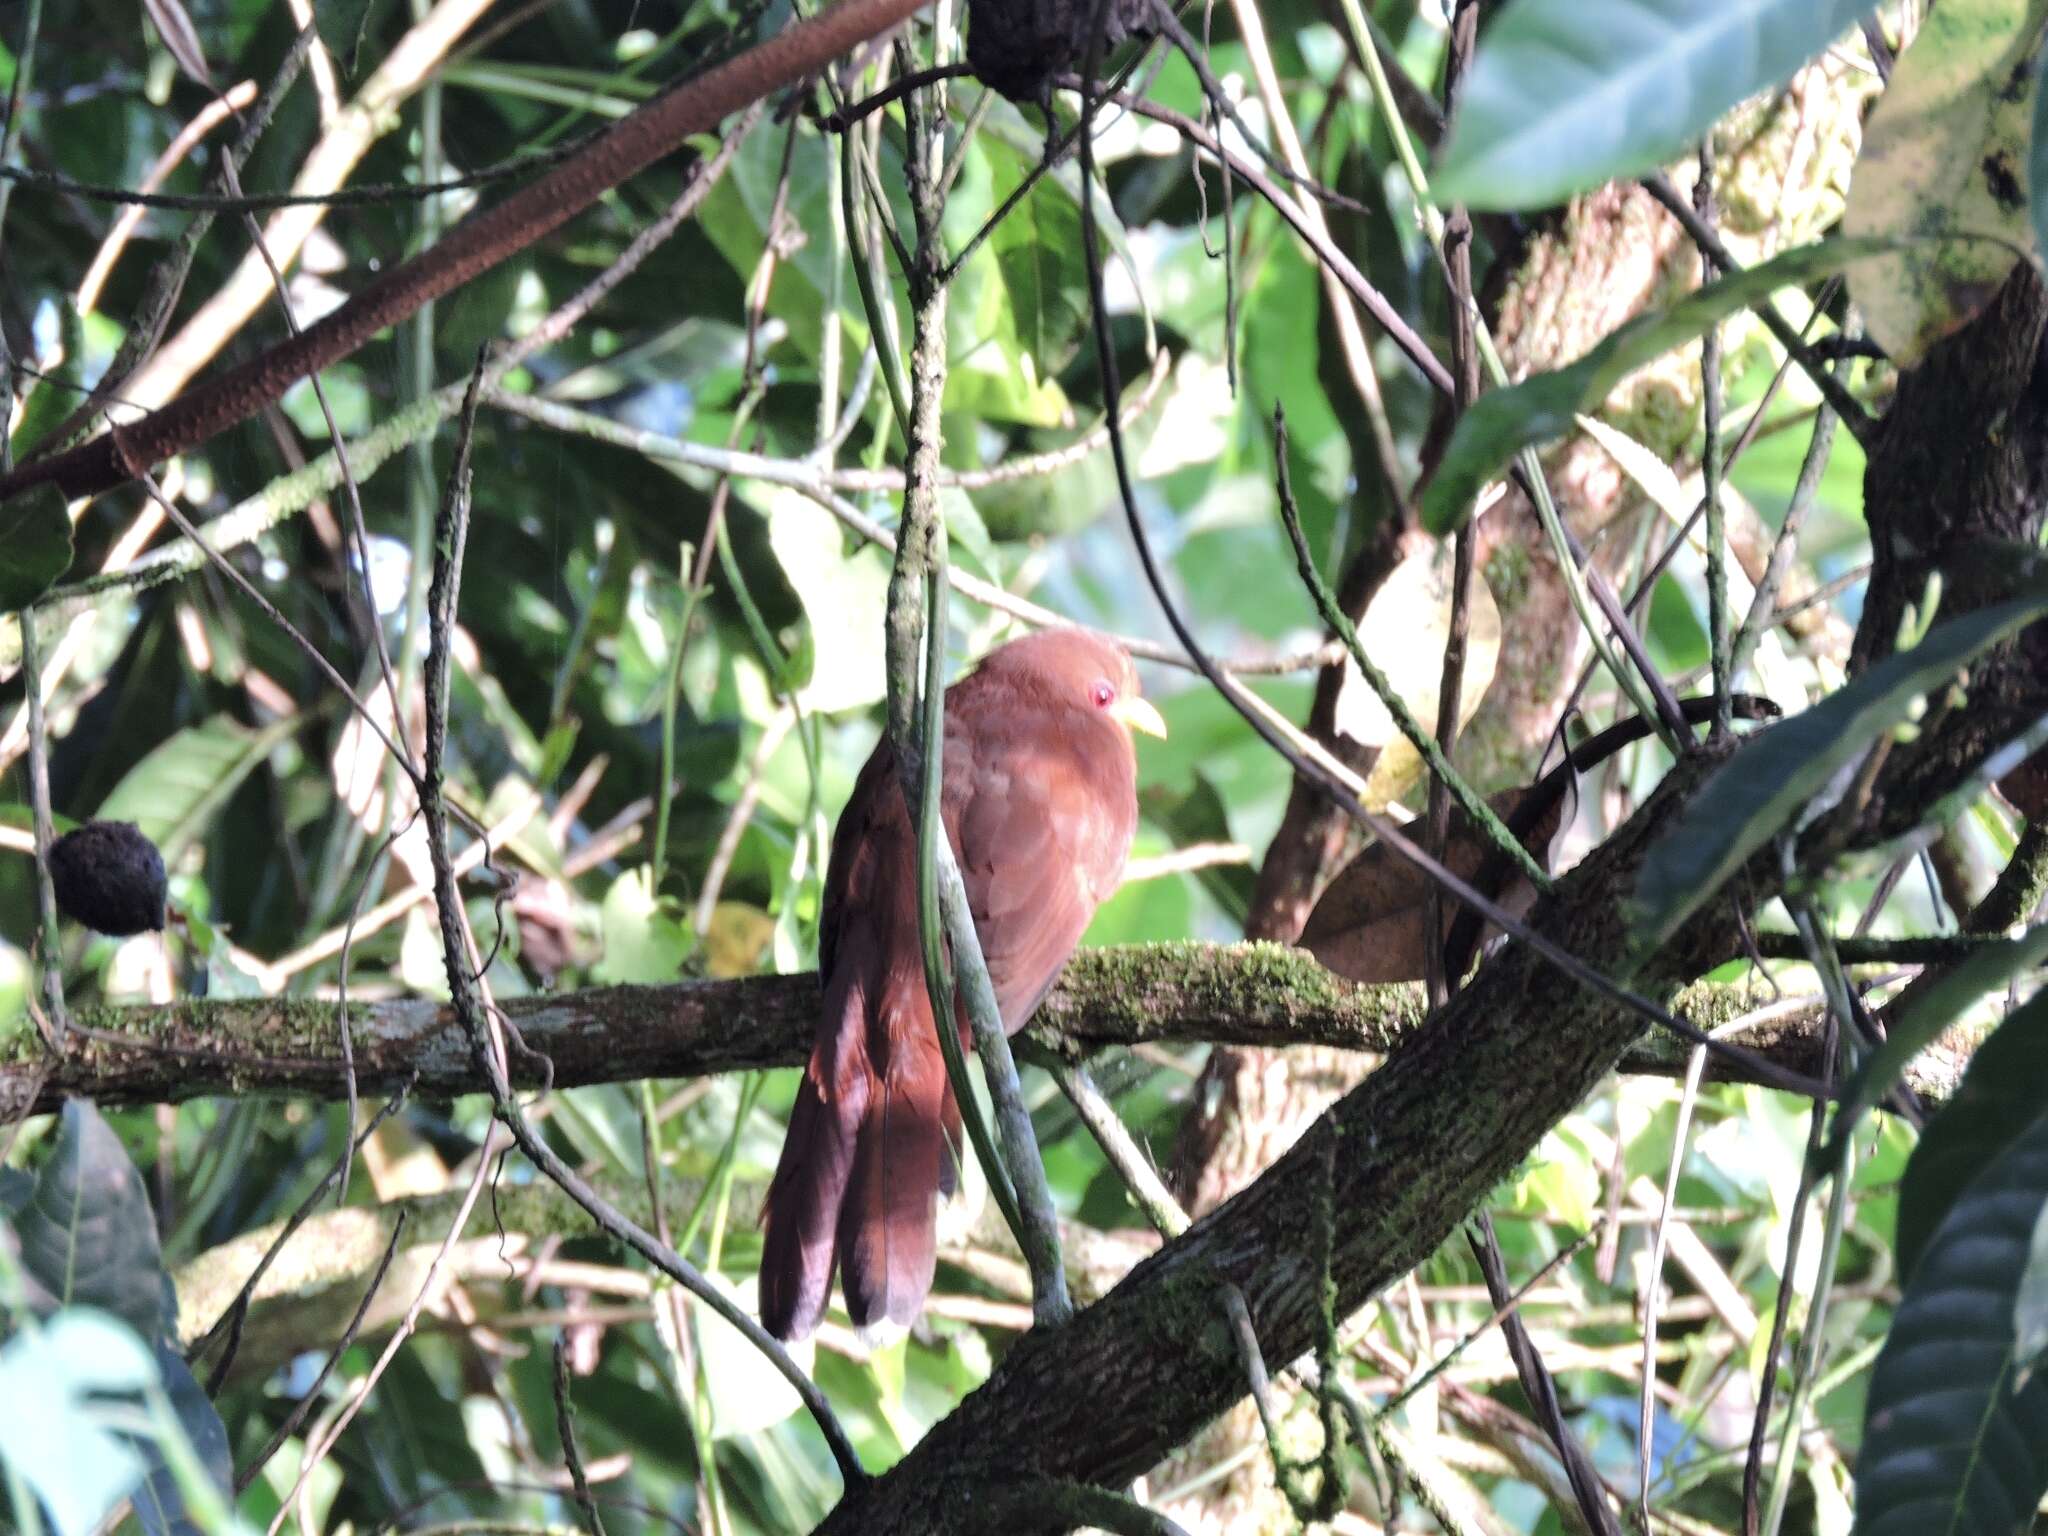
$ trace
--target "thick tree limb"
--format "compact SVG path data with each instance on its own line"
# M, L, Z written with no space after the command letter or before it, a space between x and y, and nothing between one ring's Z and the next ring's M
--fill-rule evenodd
M1032 1031L1040 1043L1067 1054L1167 1040L1267 1046L1319 1045L1385 1053L1415 1033L1424 1013L1421 985L1354 986L1327 972L1304 952L1272 944L1175 943L1081 951L1042 1007ZM70 1055L54 1060L27 1034L0 1050L0 1116L53 1110L66 1095L86 1095L105 1105L174 1102L211 1095L288 1094L338 1100L347 1085L333 1003L305 999L187 1000L160 1007L105 1007L83 1013ZM814 973L594 989L508 1000L504 1007L528 1046L553 1060L555 1086L693 1076L801 1064L809 1051L820 999ZM431 999L350 1002L358 1091L375 1096L416 1080L416 1092L443 1098L483 1091L466 1038L450 1011ZM1817 1063L1817 1007L1771 1017L1732 1037L1802 1072ZM1700 985L1679 994L1677 1011L1702 1028L1714 1029L1771 1001L1761 988ZM1683 1044L1650 1038L1623 1060L1624 1069L1666 1076L1683 1070ZM1962 1047L1924 1061L1914 1085L1939 1098L1960 1068ZM514 1074L532 1088L531 1063L514 1054Z

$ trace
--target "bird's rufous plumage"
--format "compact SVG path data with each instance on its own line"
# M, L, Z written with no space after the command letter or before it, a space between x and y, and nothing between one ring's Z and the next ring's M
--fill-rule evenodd
M849 1316L857 1326L915 1320L935 1272L935 1198L950 1183L961 1127L933 1023L922 965L916 900L914 824L906 809L895 756L885 740L868 759L838 823L825 887L820 938L823 1012L766 1204L760 1299L763 1326L785 1340L811 1333L823 1312L836 1264ZM1004 1027L1013 1034L1029 1020L1101 902L1119 883L1137 819L1132 728L1161 732L1158 714L1142 701L1130 657L1116 644L1073 629L1033 633L994 650L946 695L941 814L959 864Z

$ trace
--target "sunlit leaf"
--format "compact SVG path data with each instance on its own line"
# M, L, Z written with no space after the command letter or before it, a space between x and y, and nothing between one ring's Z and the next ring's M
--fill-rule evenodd
M831 714L878 702L885 693L884 646L889 560L872 546L848 551L844 534L832 515L793 491L747 483L747 495L768 517L770 543L789 583L801 600L816 645L812 674L800 697L806 709Z
M1849 284L1871 334L1902 368L1918 360L1932 343L1965 323L1993 298L2032 240L2026 186L2032 161L2030 93L2048 14L2048 0L1946 0L1930 9L1866 123L1843 224L1848 235L1908 239L1898 250L1851 267ZM1943 231L1996 238L1942 238Z
M673 913L650 889L648 868L644 864L619 875L607 892L601 910L604 951L593 970L594 979L609 983L662 983L675 980L697 945L686 921Z
M21 1327L0 1349L0 1459L40 1501L60 1536L85 1536L117 1502L133 1489L145 1469L142 1459L109 1420L113 1417L133 1418L131 1406L106 1401L107 1395L139 1393L157 1380L149 1348L116 1317L81 1307L62 1310L46 1323Z
M1425 732L1436 732L1444 659L1453 610L1452 551L1443 541L1419 539L1376 590L1357 629L1367 653ZM1382 748L1367 778L1366 806L1376 810L1401 797L1420 778L1425 764L1355 662L1348 659L1335 711L1338 733L1362 745ZM1492 684L1502 641L1500 617L1487 583L1472 581L1468 593L1466 650L1458 712L1460 727L1470 720Z
M1776 290L1832 274L1857 259L1889 248L1889 242L1838 239L1792 250L1742 272L1719 279L1667 309L1642 315L1615 330L1572 365L1482 395L1461 417L1423 502L1423 522L1432 532L1446 533L1463 521L1482 487L1521 449L1569 433L1578 414L1596 411L1620 382L1637 369L1697 337L1711 324L1772 294Z
M693 1314L713 1411L713 1434L722 1440L753 1434L787 1420L802 1404L788 1381L765 1361L756 1347L707 1307L695 1307ZM733 1282L722 1276L711 1277L750 1316L758 1310L753 1279ZM809 1371L815 1352L815 1339L808 1339L790 1347L800 1366Z
M255 731L219 715L199 725L188 727L155 748L125 773L99 808L98 819L133 822L159 847L167 866L175 866L187 845L202 836L248 775L302 723L290 716Z
M1486 208L1541 208L1612 179L1648 171L1690 147L1716 118L1746 97L1781 83L1869 9L1861 0L1731 0L1709 5L1690 0L1515 0L1483 34L1464 88L1463 102L1433 188L1439 200Z

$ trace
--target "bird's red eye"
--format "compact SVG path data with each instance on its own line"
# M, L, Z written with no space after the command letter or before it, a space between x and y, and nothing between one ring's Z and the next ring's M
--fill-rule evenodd
M1092 685L1091 694L1093 702L1097 708L1107 708L1116 699L1116 689L1106 680L1098 680Z

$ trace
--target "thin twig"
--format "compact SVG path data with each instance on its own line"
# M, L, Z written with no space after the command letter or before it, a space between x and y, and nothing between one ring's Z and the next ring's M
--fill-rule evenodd
M1778 1374L1778 1363L1787 1330L1797 1261L1826 1121L1826 1103L1817 1099L1811 1108L1807 1146L1789 1216L1784 1263L1780 1266L1770 1336L1760 1367L1756 1409L1744 1463L1742 1486L1743 1536L1759 1536L1761 1526L1760 1489L1764 1453ZM1827 1042L1823 1059L1832 1073L1842 1017L1834 986L1830 981L1826 1018ZM1798 936L1802 957L1812 959L1814 933L1809 929ZM1838 947L1833 957L1836 970L1844 957ZM1796 1426L1788 1425L1787 1434L1796 1434Z
M1871 448L1879 424L1813 352L1769 300L1753 305L1753 311L1787 353L1794 358L1860 444ZM1704 254L1710 257L1724 275L1733 275L1744 270L1715 233L1660 171L1642 178L1641 184L1680 224Z
M640 1254L739 1331L790 1384L815 1419L849 1488L867 1476L850 1440L824 1396L784 1349L759 1323L678 1254L621 1213L569 1167L536 1132L510 1086L500 1042L495 1041L479 1002L463 932L464 916L449 855L448 816L443 787L452 632L459 595L459 576L468 514L468 451L482 372L481 359L465 400L456 462L434 539L435 567L429 606L430 639L425 676L427 733L421 778L421 806L426 819L451 1006L470 1040L472 1052L501 1121L536 1168L585 1209L604 1232Z
M71 1031L63 984L61 935L49 858L54 837L43 699L43 683L37 639L29 611L22 611L22 672L29 723L28 749L38 907L38 959L52 1045L61 1049ZM0 438L5 436L5 425L0 423Z
M1730 643L1729 676L1739 676L1750 660L1765 630L1774 622L1781 622L1803 608L1776 609L1776 597L1797 553L1799 537L1809 513L1817 503L1819 486L1827 468L1839 415L1824 399L1818 408L1810 440L1800 466L1785 513L1764 570L1756 584L1750 607ZM1803 602L1825 601L1818 592Z
M1620 1536L1620 1529L1605 1486L1580 1440L1565 1423L1553 1380L1518 1313L1510 1312L1500 1322L1525 1395L1537 1406L1539 1418L1566 1471L1582 1517L1595 1536ZM1467 1235L1497 1309L1504 1307L1510 1295L1503 1262L1489 1213L1481 1211Z
M576 1501L590 1536L606 1536L606 1532L575 1437L573 1404L570 1399L567 1330L557 1330L552 1351L552 1381L558 1433L571 1477Z
M1728 703L1731 681L1728 615L1727 551L1721 486L1722 346L1719 322L1708 325L1701 342L1701 381L1705 441L1701 459L1705 524L1709 651L1715 711L1710 734L1716 738L1727 736L1733 728ZM1699 146L1699 171L1693 194L1696 214L1709 229L1715 216L1713 138L1711 130ZM1701 252L1701 287L1711 284L1716 270L1712 255Z
M404 1234L409 1212L400 1205L393 1220L390 1238L346 1328L328 1353L319 1372L260 1451L236 1474L235 1491L237 1498L250 1487L266 1465L300 1429L341 1357L353 1344L381 1287ZM210 1394L218 1394L219 1382L210 1383Z
M1423 727L1381 669L1373 662L1355 627L1318 570L1304 534L1290 483L1284 415L1276 406L1274 443L1278 498L1282 520L1296 556L1298 570L1324 622L1344 643L1358 668L1399 729L1486 839L1511 860L1538 893L1550 891L1553 881L1488 804L1453 767L1438 739ZM1455 703L1448 717L1455 721Z
M1143 1148L1139 1146L1111 1104L1081 1064L1055 1060L1047 1069L1072 1104L1081 1121L1095 1137L1104 1154L1154 1228L1169 1241L1187 1231L1190 1221Z

